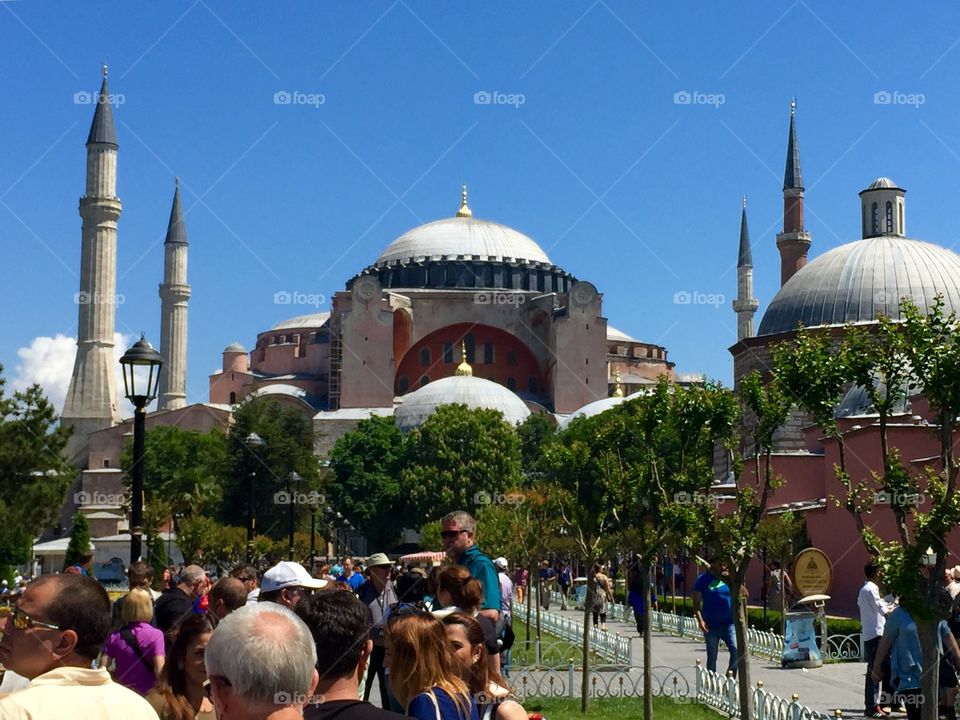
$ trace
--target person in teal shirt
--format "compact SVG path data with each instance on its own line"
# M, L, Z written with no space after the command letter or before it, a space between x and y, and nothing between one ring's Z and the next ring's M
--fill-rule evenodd
M476 522L472 516L464 511L454 511L441 518L441 534L444 550L450 560L466 568L470 575L480 582L483 592L483 599L479 612L496 623L500 620L501 601L499 579L496 569L491 559L483 553L475 543Z

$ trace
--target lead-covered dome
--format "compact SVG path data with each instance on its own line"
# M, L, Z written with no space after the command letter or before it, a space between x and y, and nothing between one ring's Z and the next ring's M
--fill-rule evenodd
M461 404L473 409L488 409L501 411L505 420L513 426L530 416L530 411L524 402L514 393L505 387L492 381L476 377L459 375L439 379L405 396L394 415L397 426L405 431L418 427L442 405Z
M900 299L910 298L922 312L930 312L937 294L943 295L947 312L960 310L960 255L938 245L895 235L882 235L853 242L834 249L817 258L796 273L779 291L764 314L757 335L769 335L795 330L799 322L808 327L874 322L880 315L900 319Z
M467 259L500 261L508 258L516 260L550 264L549 258L536 242L526 235L507 226L490 221L466 217L455 217L439 220L413 228L396 239L381 253L374 264L379 265L398 260Z

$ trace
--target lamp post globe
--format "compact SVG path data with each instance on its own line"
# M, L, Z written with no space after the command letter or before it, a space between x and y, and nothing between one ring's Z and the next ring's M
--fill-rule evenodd
M145 426L146 406L157 397L160 374L163 364L163 358L150 344L142 334L140 339L124 353L120 360L123 372L125 395L135 408L134 421L134 439L132 477L132 497L130 527L131 536L130 563L139 560L142 554L142 527L144 460Z

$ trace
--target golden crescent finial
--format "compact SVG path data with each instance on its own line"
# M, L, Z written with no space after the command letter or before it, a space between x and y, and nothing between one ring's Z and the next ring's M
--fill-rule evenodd
M791 99L790 107L791 111L791 117L794 117L795 115L796 108L797 104L796 98L795 97Z
M107 77L108 71L108 67L106 63L102 63L102 74L104 79L108 78Z
M612 397L624 397L624 392L623 388L621 384L621 377L619 369L617 369L614 374L615 380L615 387L613 392Z
M467 203L467 188L466 184L462 184L461 200L461 204L459 209L456 214L456 217L472 217L472 212Z
M467 359L465 346L465 342L461 339L461 361L455 372L455 376L466 376L468 377L473 375L472 367L467 363Z
M742 197L742 205L743 209L745 209L747 204L747 197L745 193Z

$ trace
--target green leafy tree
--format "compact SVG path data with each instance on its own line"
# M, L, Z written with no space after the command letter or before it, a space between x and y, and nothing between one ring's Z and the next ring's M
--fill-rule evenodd
M337 441L330 455L331 482L326 485L326 493L329 503L367 537L370 548L386 550L396 544L404 528L409 525L404 512L405 496L401 491L400 477L407 458L407 438L397 427L393 417L375 417L359 422L356 429L346 434Z
M75 475L75 469L63 457L71 431L59 425L57 413L38 385L10 394L5 393L5 381L0 365L0 567L23 563L22 548L30 544L23 539L34 537L53 522Z
M516 431L505 421L499 411L483 409L470 409L463 405L452 404L442 406L410 435L409 459L401 474L403 491L408 499L408 523L416 530L426 522L458 509L476 512L478 507L494 502L508 489L518 485L521 477L520 445Z
M64 568L78 564L82 562L83 556L90 553L90 531L88 522L85 515L79 513L74 516L69 542L65 556Z
M223 500L218 509L217 518L222 524L244 526L250 502L250 488L252 483L257 532L278 539L287 536L289 524L289 505L278 500L278 494L287 491L290 473L295 472L303 479L293 490L302 496L322 490L320 466L314 451L314 431L311 421L297 410L286 407L268 398L251 398L237 407L228 439L227 472L225 476ZM295 503L295 527L299 528L317 506L318 499L312 504ZM256 449L248 447L244 441L253 432L262 438L264 446Z
M161 501L169 512L186 516L194 514L210 514L217 508L223 497L224 474L227 463L227 437L221 430L215 429L206 433L184 430L175 426L155 426L147 431L144 439L145 451L144 494L147 507ZM133 465L132 440L126 444L121 459L122 467L129 468Z

